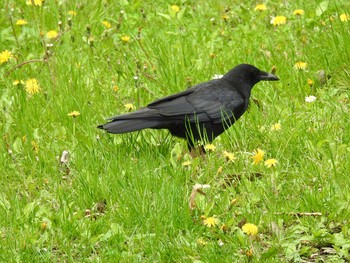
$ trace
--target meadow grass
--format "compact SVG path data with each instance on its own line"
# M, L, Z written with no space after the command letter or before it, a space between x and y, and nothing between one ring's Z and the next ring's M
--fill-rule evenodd
M16 1L6 0L0 10L0 96L2 145L1 149L0 210L0 262L320 262L348 262L350 258L349 200L350 138L349 97L350 73L350 4L346 1L267 1L265 10L257 10L257 1L180 1L176 2L128 1ZM231 128L214 141L205 158L189 158L185 141L171 137L166 130L149 130L123 135L111 135L95 128L107 117L134 110L158 98L181 91L194 84L209 80L216 74L223 74L239 63L250 63L267 72L275 67L279 82L257 84L252 93L253 100L247 113ZM250 222L258 227L258 233L249 233L241 227ZM252 157L259 148L264 152L263 160L254 164ZM271 18L284 15L287 22L273 26ZM69 151L69 159L61 159L62 151ZM195 185L211 187L193 191ZM305 102L311 95L317 97L314 102ZM268 168L267 160L278 162ZM304 14L293 14L296 9L302 9Z

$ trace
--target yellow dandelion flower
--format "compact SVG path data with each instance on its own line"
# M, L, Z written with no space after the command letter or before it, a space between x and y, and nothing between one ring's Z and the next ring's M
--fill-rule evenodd
M294 66L295 69L301 70L305 70L307 67L307 63L305 62L303 62L299 61L301 62L296 62Z
M223 170L223 168L224 167L220 166L217 171L217 174L221 174Z
M206 144L204 147L205 150L211 152L212 152L216 150L216 146L212 144Z
M227 14L223 14L222 17L223 20L228 20L229 16Z
M203 224L208 227L214 227L218 225L219 223L219 219L215 217L205 217L203 220Z
M45 0L33 0L35 1L32 0L33 3L34 1L34 5L37 6L42 6L42 5L44 1Z
M172 5L171 8L171 10L175 12L176 13L178 13L180 11L180 7L176 5Z
M47 229L47 225L48 225L46 221L45 221L41 223L41 230L44 231Z
M207 244L207 240L206 242L203 238L199 238L198 240L197 238L197 244L200 245L205 246Z
M72 16L76 16L77 14L77 12L73 10L69 10L68 13L68 14Z
M35 78L30 79L26 80L25 85L25 89L28 94L32 95L36 93L39 93L41 89L38 82Z
M27 24L27 21L23 19L19 19L18 21L17 19L16 25L22 26L23 25Z
M287 20L288 19L284 16L275 16L277 17L273 17L271 21L271 25L272 24L275 26L282 25L286 24Z
M299 16L304 15L305 11L301 9L297 9L295 10L294 10L293 14Z
M125 35L121 37L122 42L126 43L130 42L130 36L126 35Z
M32 148L35 153L37 154L39 151L39 144L38 146L37 142L33 141L31 141Z
M264 151L258 148L258 149L253 151L253 155L254 154L251 158L253 159L253 164L256 165L258 164L263 160L265 153Z
M186 167L191 165L191 161L186 161L182 163L182 166Z
M235 205L237 202L238 201L237 198L235 198L231 200L230 205Z
M340 15L340 20L343 22L348 22L346 21L350 20L350 15L348 14L343 13L343 14Z
M267 168L275 167L278 161L276 159L270 158L272 159L269 159L264 162L265 166L269 167Z
M113 89L114 92L118 92L119 88L116 84L115 86L114 84Z
M248 249L250 250L246 250L245 254L247 255L245 256L252 257L253 255L253 249Z
M110 29L111 27L111 23L107 21L103 21L102 23L105 27L106 29Z
M52 31L48 31L46 34L46 37L50 39L54 39L57 38L58 34L58 32L54 30L50 30Z
M135 109L135 107L132 103L128 103L123 106L129 111Z
M227 160L230 161L234 162L236 158L234 154L235 153L229 153L231 152L224 151L223 153Z
M27 2L26 0L26 5L33 5L34 4L36 6L42 6L42 5L44 1L45 0L28 0Z
M242 226L242 228L243 232L248 235L254 236L258 234L258 227L256 225L249 223L247 223Z
M74 118L82 114L78 111L73 111L69 113L66 115Z
M314 84L314 81L310 79L309 80L308 78L307 83L311 88Z
M12 53L10 51L6 50L5 50L1 52L0 55L0 65L6 62L12 57Z
M21 80L17 80L13 81L13 86L17 86L21 84L23 84L25 83Z
M281 130L281 125L279 122L274 124L271 126L271 131L277 131Z
M260 11L265 11L267 9L266 5L262 3L263 4L257 4L255 8L255 10Z

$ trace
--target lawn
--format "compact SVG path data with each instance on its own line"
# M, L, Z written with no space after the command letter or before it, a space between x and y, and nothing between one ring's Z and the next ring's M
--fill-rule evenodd
M2 138L0 160L0 262L346 262L350 261L350 63L350 4L349 0L329 1L191 1L101 1L5 0L0 9L0 117ZM150 130L114 136L96 128L108 117L135 110L157 99L211 79L217 74L223 74L241 62L252 64L265 71L274 71L280 82L261 82L253 88L250 108L235 124L212 143L206 145L206 157L190 158L185 141L172 137L167 130Z

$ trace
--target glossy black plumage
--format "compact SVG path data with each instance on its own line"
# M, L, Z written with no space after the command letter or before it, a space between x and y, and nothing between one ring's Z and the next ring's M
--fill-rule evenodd
M221 78L198 84L182 92L159 99L136 111L131 113L116 116L109 118L110 122L97 126L108 132L118 134L141 130L146 128L159 129L168 129L172 135L186 139L190 148L198 140L206 140L210 142L213 140L236 121L246 110L248 106L251 90L256 83L263 80L271 81L279 79L272 74L262 71L251 65L247 64L240 64L228 72Z

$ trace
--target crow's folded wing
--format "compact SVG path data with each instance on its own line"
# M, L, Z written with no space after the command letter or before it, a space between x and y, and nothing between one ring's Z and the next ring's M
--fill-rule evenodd
M200 121L210 121L214 123L218 123L223 122L232 118L237 119L242 115L245 110L245 102L244 98L240 97L230 97L230 94L227 94L227 99L220 99L219 97L215 97L211 100L202 100L199 98L194 98L191 102L195 105L197 109L196 114L196 119Z
M222 122L222 121L236 116L236 111L240 112L245 106L245 100L243 96L231 88L224 85L220 85L220 82L216 81L210 81L212 82L203 83L187 90L156 101L148 105L147 107L158 111L160 115L171 118L175 120L186 119L192 122L198 121L199 122L206 122L210 121L216 123Z

